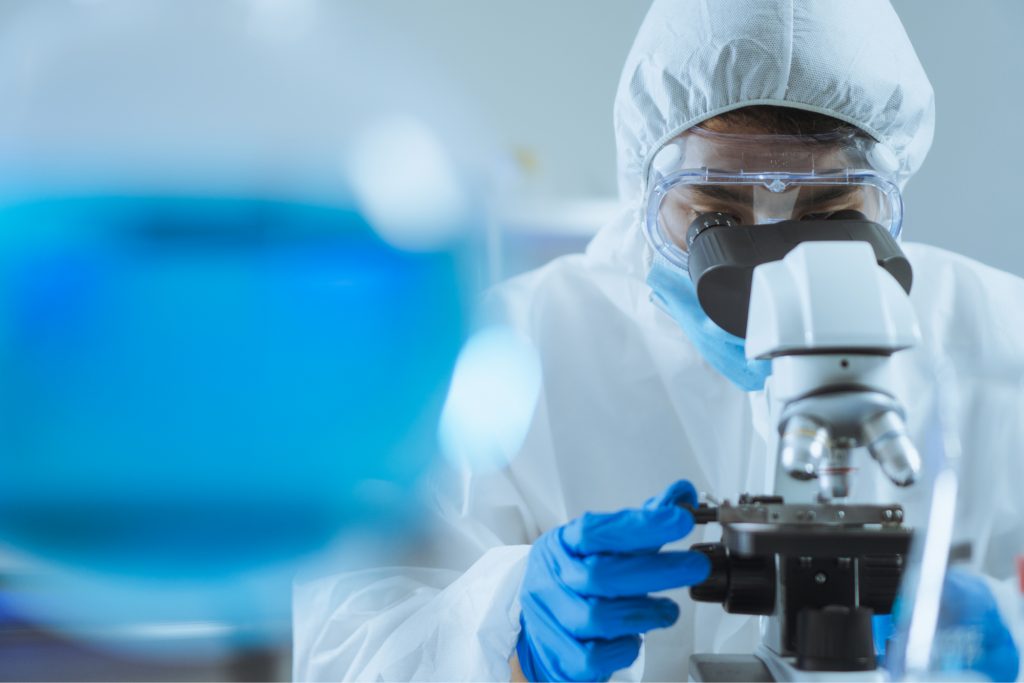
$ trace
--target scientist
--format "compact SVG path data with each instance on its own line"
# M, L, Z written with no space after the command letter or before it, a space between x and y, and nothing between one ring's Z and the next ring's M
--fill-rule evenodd
M562 258L500 287L493 302L538 347L544 372L542 395L521 454L499 473L457 472L437 483L439 537L418 565L347 572L297 583L295 595L295 678L300 679L446 680L595 680L611 678L675 680L685 678L691 652L751 652L759 639L755 620L689 601L685 586L701 581L709 570L703 557L663 545L702 541L689 514L674 504L704 490L726 498L766 489L767 364L746 362L741 341L710 324L697 305L685 268L685 229L698 213L723 210L742 221L763 222L858 211L900 235L903 185L924 161L934 132L934 94L901 24L888 2L804 2L796 0L657 0L644 21L622 74L614 109L622 214L593 240L584 254ZM965 459L958 510L958 537L973 544L973 573L960 575L945 597L985 626L978 671L1001 680L1019 675L1010 585L996 580L1010 573L1012 550L1024 547L1024 504L1014 487L1024 479L1024 391L1024 281L936 248L903 244L914 270L913 302L925 341L893 358L902 400L908 407L910 436L920 443L938 395L955 396L960 412L956 424ZM726 174L781 166L788 172L855 171L856 179L827 194L801 185L777 196L708 182L673 183L690 169L715 168ZM911 524L921 516L927 491L898 488L865 469L855 482L862 495L903 503ZM935 372L935 358L954 368L952 373Z

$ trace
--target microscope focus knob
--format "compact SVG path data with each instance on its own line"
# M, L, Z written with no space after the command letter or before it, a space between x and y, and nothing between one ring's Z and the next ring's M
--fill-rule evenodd
M734 227L740 223L738 219L732 215L721 212L711 212L699 215L691 224L688 229L686 235L686 242L688 247L691 246L698 236L706 230L718 227Z
M690 588L691 598L696 601L721 603L727 612L735 614L764 615L773 613L775 602L775 565L771 556L745 557L729 553L722 543L709 543L691 545L691 550L706 553L711 563L711 572L705 581Z
M875 614L887 614L891 613L894 600L898 592L903 572L903 557L899 555L888 555L884 556L867 556L859 558L859 570L858 579L860 595L860 605L872 609Z
M693 544L689 550L704 553L710 561L711 570L708 577L705 581L690 588L691 599L700 602L724 603L728 596L729 580L729 557L724 545L720 543Z

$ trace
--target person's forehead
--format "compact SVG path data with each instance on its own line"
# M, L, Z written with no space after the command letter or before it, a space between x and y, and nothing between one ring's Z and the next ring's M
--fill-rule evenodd
M677 141L682 150L682 167L687 168L707 168L719 170L741 172L775 172L812 173L847 168L852 165L851 150L839 141L833 143L812 139L801 139L795 136L778 136L733 134L727 136L719 135L683 134Z

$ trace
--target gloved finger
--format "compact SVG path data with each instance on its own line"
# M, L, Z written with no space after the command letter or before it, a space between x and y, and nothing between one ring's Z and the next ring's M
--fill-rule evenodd
M586 513L561 528L559 536L564 547L571 554L579 556L597 553L623 553L655 550L667 543L683 538L692 530L694 523L692 514L681 508L673 506L647 509L628 509L613 513Z
M552 596L553 610L557 613L564 628L577 639L609 639L644 633L653 629L670 627L679 617L679 606L669 598L643 597L617 598L590 598L563 592Z
M566 587L580 595L592 597L614 597L641 596L647 593L696 584L705 580L710 572L710 561L704 553L688 551L678 551L630 555L593 555L581 558L560 558L558 570L560 579Z
M983 674L993 681L1012 681L1017 680L1021 662L1020 653L1008 628L1001 620L990 621L982 629L982 636L981 653L977 660L970 668Z
M1020 656L1010 632L1002 618L994 596L986 580L981 576L960 569L949 569L944 582L936 641L945 637L955 644L948 649L955 652L956 644L964 639L964 633L972 632L980 636L980 651L972 654L957 665L969 670L982 673L992 680L1015 680L1020 666Z
M939 626L966 625L987 621L991 615L998 615L998 609L991 591L983 578L964 570L954 568L948 571L944 580L939 621Z
M979 661L972 669L980 672L994 681L1012 681L1017 680L1021 665L1020 654L1012 635L1004 623L1000 621L996 623L990 622L984 629L983 635L982 654Z
M639 653L640 640L637 635L604 640L599 639L583 641L573 637L541 602L537 601L536 595L524 595L522 621L527 639L545 671L550 672L555 680L575 680L584 681L605 680L613 673L632 664Z
M678 480L668 487L664 492L645 501L643 508L652 508L685 504L695 507L698 503L698 494L693 484L687 480Z
M539 673L547 673L549 680L573 680L574 676L563 664L563 656L581 646L580 642L565 631L545 608L536 604L535 596L524 595L522 601L521 627L522 626L521 638L525 639L529 650L538 665Z
M580 669L583 675L579 680L606 680L616 671L629 667L638 657L642 641L638 635L622 637L610 640L597 640L585 641L581 649L582 659Z

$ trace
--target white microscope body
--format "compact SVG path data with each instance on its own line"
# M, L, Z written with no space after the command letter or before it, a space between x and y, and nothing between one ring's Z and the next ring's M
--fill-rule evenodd
M720 603L729 613L761 615L761 643L752 655L692 655L690 669L691 680L774 680L885 681L888 674L876 666L871 616L888 613L898 590L911 533L903 524L903 510L898 504L849 503L855 454L866 450L896 486L908 486L915 481L921 464L919 454L907 434L905 411L896 396L890 364L894 353L918 344L921 334L905 287L881 265L875 247L864 241L802 241L780 258L753 267L746 330L746 355L752 359L772 359L772 372L766 387L775 451L774 480L767 495L744 495L734 504L728 501L692 508L697 523L718 523L722 529L722 542L693 545L710 558L709 579L689 590L694 601ZM883 241L883 252L892 255L899 248ZM743 255L742 239L732 252ZM717 261L728 268L728 257Z
M870 520L871 506L845 505L854 469L850 454L863 446L894 484L907 487L916 479L921 459L906 431L905 411L895 396L890 365L892 354L918 344L921 335L908 295L896 280L876 263L875 255L868 243L852 242L803 242L781 260L759 266L754 270L747 328L746 353L749 358L772 358L773 368L767 387L773 433L777 434L774 495L782 497L789 506L807 504L804 515L850 521L857 513ZM784 605L800 587L787 586L782 554L778 557L776 612L762 619L762 643L756 653L776 680L886 680L885 671L865 672L810 671L796 667L796 659L785 645L786 620L794 616ZM902 522L902 509L879 506L883 516L894 514Z
M921 335L908 295L891 275L878 266L868 243L852 242L803 242L781 260L758 266L753 273L745 352L749 358L772 358L772 374L768 382L772 422L779 436L774 493L797 503L808 487L794 487L790 483L817 478L819 502L846 498L849 492L850 451L863 445L895 485L906 486L915 481L921 459L906 433L905 412L895 397L890 367L892 353L917 345Z

